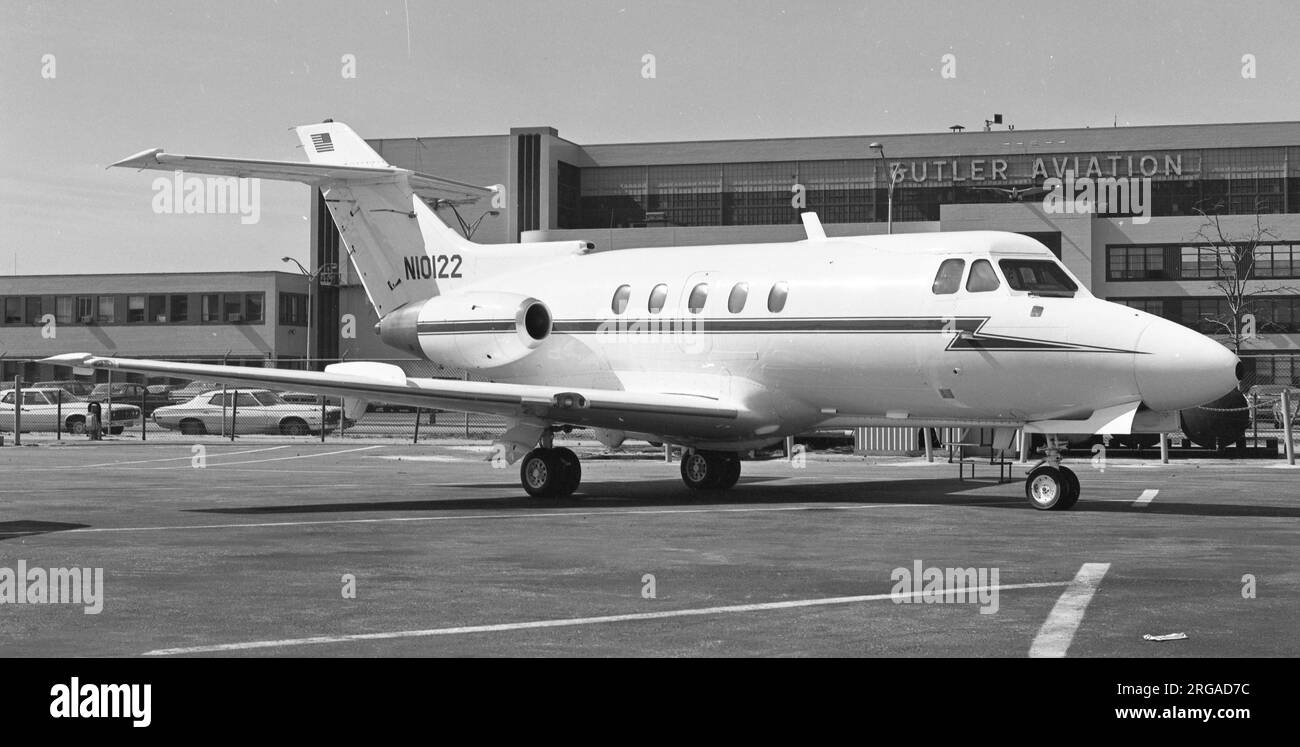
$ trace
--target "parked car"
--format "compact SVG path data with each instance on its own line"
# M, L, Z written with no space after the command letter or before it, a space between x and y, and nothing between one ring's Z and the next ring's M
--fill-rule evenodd
M63 430L67 432L81 434L86 432L87 400L64 400L60 406L57 398L61 389L56 387L40 388L23 388L20 408L23 432L29 432ZM136 424L141 416L140 409L134 405L114 403L108 422L104 424L110 433L117 434ZM0 430L15 430L17 391L10 389L0 392Z
M88 397L93 390L95 385L93 383L73 380L63 380L59 381L54 381L36 382L32 388L57 388L62 389L69 395L78 399L84 399Z
M321 395L304 392L278 392L279 397L287 403L309 405L313 404L319 406L321 403Z
M289 403L270 390L233 390L217 391L198 395L186 403L157 408L153 414L153 420L158 426L190 435L217 434L230 434L233 427L236 435L262 433L297 435L319 434L323 430L327 433L338 427L342 417L342 409L336 406L326 407L323 420L320 406Z
M1256 423L1270 421L1277 428L1283 424L1281 395L1284 390L1288 390L1291 407L1292 424L1296 424L1297 415L1300 411L1300 388L1283 385L1254 385L1246 393L1246 401L1250 403L1259 402L1254 414Z
M212 382L200 381L193 381L181 387L173 390L167 394L172 404L177 404L190 401L197 396L215 390L221 389L221 385Z
M109 400L143 406L145 417L150 416L157 408L171 403L171 399L164 394L150 393L148 387L142 384L126 382L109 384L105 383L97 384L87 398L94 401L105 402Z

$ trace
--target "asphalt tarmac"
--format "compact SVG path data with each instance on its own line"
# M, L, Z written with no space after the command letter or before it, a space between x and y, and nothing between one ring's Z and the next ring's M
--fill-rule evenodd
M516 468L492 469L485 444L447 441L416 445L379 441L249 440L197 444L66 441L0 449L0 600L7 568L13 585L0 609L0 656L562 656L1219 657L1300 655L1300 472L1284 463L1215 461L1074 463L1084 494L1071 512L1041 512L1028 507L1021 480L999 484L996 467L977 466L975 480L958 481L956 466L913 459L812 454L804 461L745 462L740 484L726 492L691 492L654 449L613 456L595 443L571 443L583 459L584 478L576 496L557 502L526 498ZM15 602L34 588L30 569L102 568L101 610L87 615L88 603ZM1187 637L1157 642L1143 638L1177 633ZM21 562L29 578L13 578Z

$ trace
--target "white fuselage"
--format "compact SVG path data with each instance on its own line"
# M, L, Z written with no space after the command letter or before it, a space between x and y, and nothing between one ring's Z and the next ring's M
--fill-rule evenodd
M1134 309L1096 299L1080 285L1071 298L1013 290L999 267L996 290L967 291L968 276L976 260L1056 260L1041 244L1022 236L993 231L844 238L772 244L636 249L570 256L477 280L439 285L443 296L481 288L541 300L553 316L553 331L535 350L516 361L482 370L482 376L499 382L702 395L739 403L758 415L757 433L728 434L728 438L787 435L824 422L927 421L1020 423L1037 420L1086 417L1098 409L1140 401L1155 410L1174 410L1208 402L1233 387L1235 357L1220 345L1184 327ZM959 290L943 295L932 290L940 264L951 258L965 261ZM787 297L780 310L769 310L769 293L782 283ZM703 283L709 288L702 309L692 309L691 292ZM651 312L651 295L658 285L667 285L662 310ZM437 361L431 335L420 334L426 357ZM730 301L738 283L749 289L743 306ZM628 285L623 312L615 313L615 293ZM682 432L683 439L701 439L709 434Z

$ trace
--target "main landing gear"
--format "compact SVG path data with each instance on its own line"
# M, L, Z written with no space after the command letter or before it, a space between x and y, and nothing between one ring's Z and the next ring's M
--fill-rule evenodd
M1041 510L1070 510L1078 500L1081 492L1080 482L1073 471L1061 465L1062 453L1065 446L1050 436L1044 450L1045 458L1029 472L1025 484L1026 495L1033 508Z
M555 448L534 448L522 459L520 472L522 485L529 495L536 498L563 498L572 494L581 483L581 466L579 458L572 450L563 447Z
M562 447L540 446L531 450L520 462L520 480L525 491L534 498L551 499L565 498L573 494L581 482L582 472L579 458L572 450ZM741 471L741 461L738 455L727 453L688 451L681 460L681 475L686 486L694 490L721 490L733 487L738 481Z
M694 490L718 490L731 488L738 481L741 471L741 461L737 455L731 454L690 451L681 459L681 475L686 486Z

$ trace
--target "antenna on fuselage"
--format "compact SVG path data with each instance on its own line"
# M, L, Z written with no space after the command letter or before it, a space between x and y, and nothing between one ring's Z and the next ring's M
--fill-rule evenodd
M827 238L822 225L816 212L810 211L805 211L800 216L804 226L808 241L824 240Z

